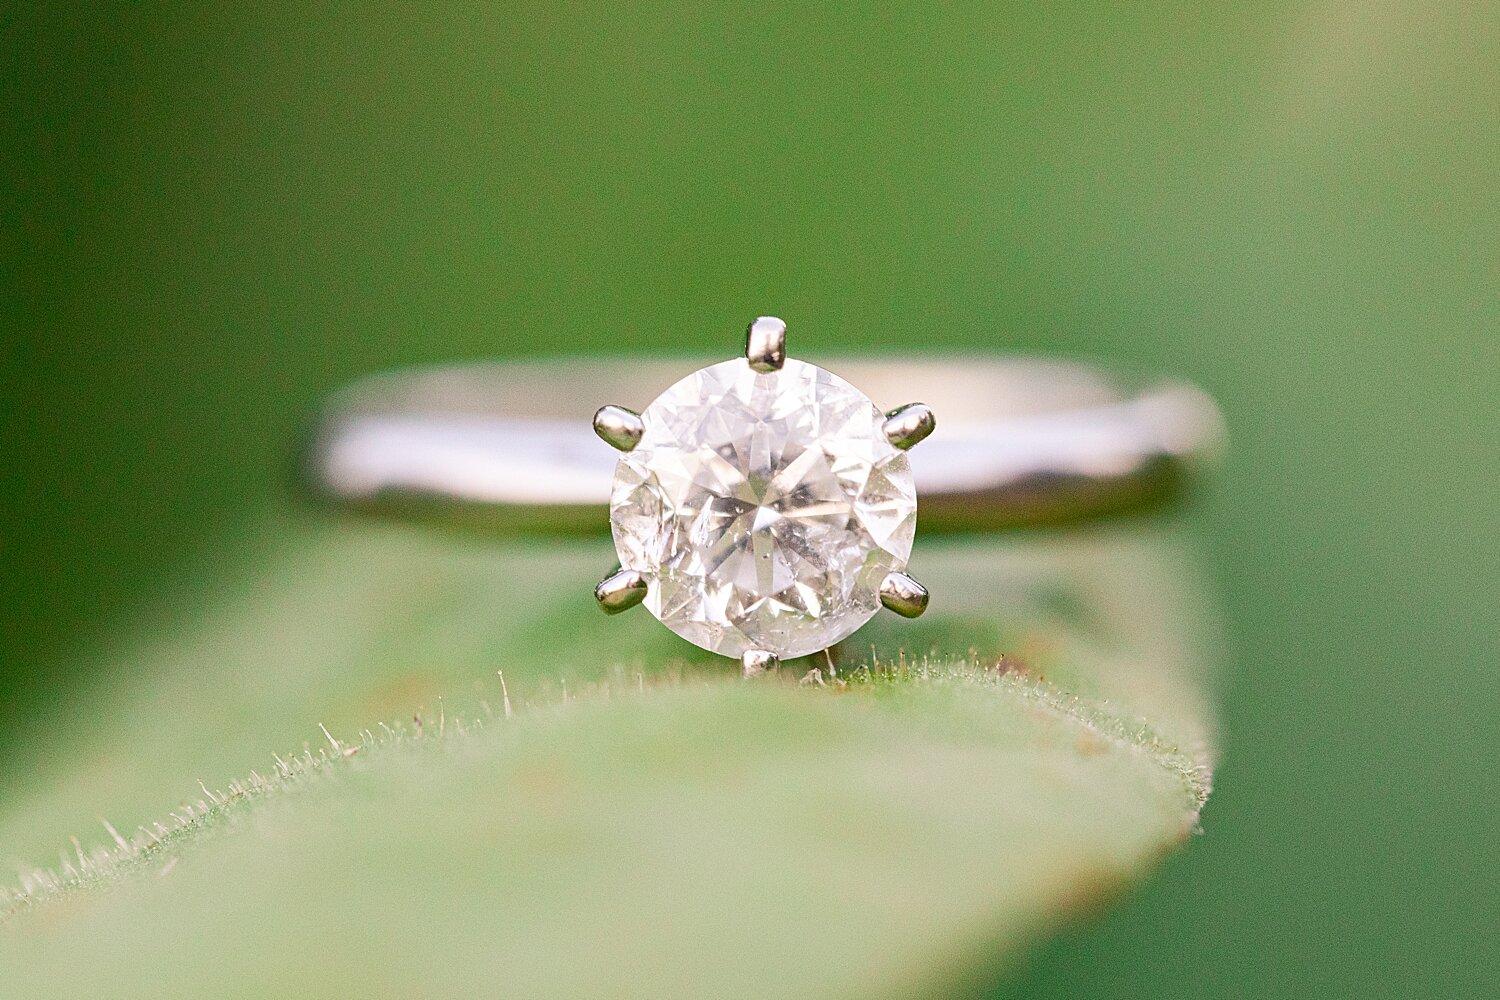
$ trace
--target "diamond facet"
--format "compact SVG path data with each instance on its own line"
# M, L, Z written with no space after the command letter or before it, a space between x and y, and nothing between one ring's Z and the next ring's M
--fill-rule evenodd
M732 657L757 649L788 658L816 652L842 640L871 618L880 606L879 586L889 572L903 570L910 555L916 519L915 489L907 457L885 438L882 414L867 397L838 376L810 364L788 359L780 370L760 373L738 358L700 370L669 388L641 414L645 432L637 446L618 461L611 501L612 532L622 567L642 573L650 583L644 605L675 633L703 648Z

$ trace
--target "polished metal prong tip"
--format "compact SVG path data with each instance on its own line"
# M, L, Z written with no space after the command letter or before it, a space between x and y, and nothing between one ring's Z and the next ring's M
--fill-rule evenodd
M746 341L746 359L753 370L764 373L772 372L782 368L786 358L785 347L786 324L781 319L770 316L762 316L755 319L747 328Z
M746 678L758 676L777 668L781 661L776 654L766 651L752 649L744 653L741 658L743 673Z
M644 423L639 414L620 406L606 405L598 410L593 419L593 428L598 436L613 447L621 451L630 451L639 443L644 433Z
M630 609L641 603L647 594L648 584L643 574L635 570L619 570L608 577L596 586L594 593L595 598L604 613L614 615Z
M921 583L904 573L892 572L885 577L880 586L879 591L880 600L885 607L906 618L916 618L926 610L929 600L929 593Z
M887 414L882 426L882 431L889 442L898 449L905 450L910 449L930 435L935 430L936 422L935 415L927 405L920 403L911 403L891 411Z

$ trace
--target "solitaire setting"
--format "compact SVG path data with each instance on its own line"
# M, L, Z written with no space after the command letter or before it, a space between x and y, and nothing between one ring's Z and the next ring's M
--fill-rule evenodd
M917 402L883 414L861 391L830 371L785 356L785 323L762 316L748 326L745 357L702 368L670 387L639 414L618 406L604 406L594 417L594 431L621 452L609 501L611 527L621 568L598 585L594 595L605 612L618 613L641 603L670 630L706 650L740 659L747 676L832 646L866 623L882 605L908 618L920 615L927 605L927 590L905 573L916 525L916 491L906 452L934 430L931 409Z

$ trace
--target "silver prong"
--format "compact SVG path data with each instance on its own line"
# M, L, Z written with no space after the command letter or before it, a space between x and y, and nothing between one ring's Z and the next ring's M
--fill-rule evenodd
M746 330L746 358L751 368L758 372L767 373L781 369L785 361L785 337L786 325L780 318L769 316L756 317Z
M598 410L593 419L593 427L597 435L607 443L619 450L628 452L638 444L644 434L644 424L639 414L620 406L606 405Z
M927 405L920 403L911 403L888 412L882 426L883 433L891 444L901 450L910 449L930 435L936 427L935 415Z
M885 607L906 618L917 618L927 609L929 594L925 587L909 575L899 572L891 572L883 580L879 589L880 600Z
M741 658L744 676L748 678L758 676L779 666L780 661L778 655L762 650L753 649L745 652Z
M635 570L618 570L597 585L594 591L595 598L602 610L609 615L617 614L634 607L642 602L647 593L648 585L643 574Z

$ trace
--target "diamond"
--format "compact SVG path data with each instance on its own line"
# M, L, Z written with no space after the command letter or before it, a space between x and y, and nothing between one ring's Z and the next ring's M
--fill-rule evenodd
M701 369L672 386L643 411L644 436L618 463L611 499L612 532L622 567L642 573L650 583L644 605L665 625L693 644L731 657L758 649L788 658L820 651L847 637L872 617L880 605L879 585L889 572L904 570L911 551L916 515L915 489L907 457L882 432L883 415L866 396L838 376L810 364L788 359L779 370L760 374L738 359Z

